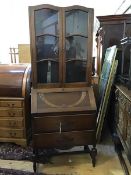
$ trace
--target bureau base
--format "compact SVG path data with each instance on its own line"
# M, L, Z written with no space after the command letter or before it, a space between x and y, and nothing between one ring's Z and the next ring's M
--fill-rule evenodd
M96 161L97 150L95 146L95 145L90 149L88 145L87 145L83 147L85 148L84 149L80 151L67 151L69 152L65 151L62 151L54 153L53 156L65 155L66 153L66 155L69 154L76 154L85 153L89 153L92 160L92 164L94 168L95 167ZM33 169L36 174L37 170L37 164L39 161L39 156L40 156L38 152L38 150L39 149L35 148L33 150ZM45 161L46 160L50 157L45 157Z

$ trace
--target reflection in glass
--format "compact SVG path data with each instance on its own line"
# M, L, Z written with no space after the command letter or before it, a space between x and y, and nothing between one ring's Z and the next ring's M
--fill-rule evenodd
M86 36L87 36L88 26L88 13L80 10L73 10L66 12L66 36L76 34L80 34Z
M42 62L38 62L37 65L37 79L38 83L57 83L59 80L59 66L58 62L48 61L44 61Z
M131 37L131 23L127 23L126 26L125 33L125 37Z
M87 60L87 38L82 37L78 36L70 36L72 37L67 37L66 40L66 57L67 61L69 59L79 59L84 61Z
M50 9L43 9L35 11L35 28L36 36L42 35L46 33L54 35L57 35L58 33L58 12L54 10Z
M67 83L76 82L85 82L86 80L86 61L83 62L78 60L74 60L74 61L67 62L66 67L66 81Z
M87 38L79 36L69 36L71 37L66 37L66 69L66 82L85 82L86 80L86 72L87 54Z
M123 74L126 78L127 77L129 76L129 72L131 63L130 64L131 59L130 61L131 57L131 46L127 44L127 46L126 44L123 48L123 58L124 62L122 66L123 68Z
M44 36L36 37L36 46L37 60L41 60L51 58L58 58L58 38L53 36L49 36L48 35Z

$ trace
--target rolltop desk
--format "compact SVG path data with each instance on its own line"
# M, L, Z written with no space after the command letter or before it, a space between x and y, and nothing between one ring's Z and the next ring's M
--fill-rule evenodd
M35 157L33 166L35 172L39 148L57 148L62 149L77 146L84 146L84 150L89 150L92 160L93 166L95 166L96 148L96 106L93 89L91 85L92 66L92 48L93 26L94 13L93 9L80 6L63 7L59 7L43 4L45 5L31 6L29 8L30 36L31 46L32 81L31 98L31 109L33 124L33 145ZM88 145L93 145L92 150L89 149Z
M31 123L30 98L30 87L31 82L30 78L31 70L31 66L26 64L1 64L0 67L0 142L9 142L18 144L23 146L27 146L31 138Z

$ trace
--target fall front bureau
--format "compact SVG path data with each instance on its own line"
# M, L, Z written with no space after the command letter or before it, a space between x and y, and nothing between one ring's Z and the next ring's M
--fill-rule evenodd
M84 146L84 149L89 151L92 159L93 166L95 166L96 147L96 109L93 90L90 86L87 88L76 88L73 92L71 88L67 89L60 89L55 92L45 89L46 90L35 89L31 90L32 105L31 103L32 108L31 108L33 124L33 130L32 134L33 142L33 147L35 155L34 164L34 171L36 171L36 163L38 159L38 149L42 148L46 149L55 148L62 149L66 149L75 146ZM90 151L88 145L94 145Z

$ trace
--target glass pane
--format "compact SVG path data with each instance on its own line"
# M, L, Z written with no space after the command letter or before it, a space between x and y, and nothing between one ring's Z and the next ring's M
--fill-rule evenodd
M66 12L66 36L76 34L80 34L86 36L87 36L88 26L88 13L80 10L73 10Z
M66 58L67 60L72 59L79 59L83 61L87 60L87 38L82 37L78 36L70 36L72 37L67 37L66 40Z
M131 37L131 23L127 23L126 26L125 33L125 37Z
M73 60L75 61L71 61L67 62L66 67L66 81L67 83L76 82L85 82L86 80L86 63L84 60L83 62L78 60Z
M103 44L104 48L104 53L106 52L106 48L110 47L114 45L120 45L120 40L122 39L124 27L123 24L106 24L105 26L104 24L103 30L107 32L106 33L104 36L104 46Z
M130 65L131 53L131 46L129 45L125 46L125 49L123 49L124 54L123 52L123 55L124 59L123 57L124 61L123 68L123 73L125 77L129 77L129 70L131 63Z
M55 60L58 59L58 39L57 37L51 36L45 35L47 36L44 36L36 37L36 46L37 60L40 60L52 58L54 59L55 57Z
M58 12L54 10L50 9L43 9L35 11L35 28L36 36L42 35L46 33L56 35L58 34Z
M86 72L87 54L87 38L82 37L78 36L71 36L66 38L66 82L82 82L86 81Z
M37 65L37 79L38 83L57 83L59 80L59 66L58 62L49 61L46 61L42 62L38 62Z

